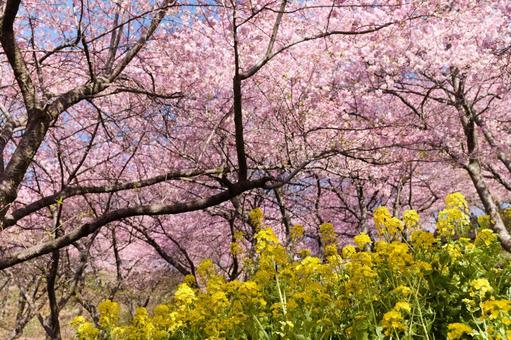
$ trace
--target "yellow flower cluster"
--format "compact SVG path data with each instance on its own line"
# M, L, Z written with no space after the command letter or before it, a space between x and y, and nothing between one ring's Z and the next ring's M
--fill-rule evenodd
M251 251L240 250L237 256L246 258L244 280L227 280L212 260L203 260L196 269L197 277L188 277L175 289L171 300L154 308L151 314L146 308L138 308L132 318L122 319L120 305L107 299L99 305L99 328L80 315L71 322L79 339L249 339L314 339L427 338L430 333L440 338L459 339L469 335L476 338L508 339L511 326L510 280L511 264L508 258L502 255L497 236L489 229L479 229L474 241L462 233L468 228L468 205L461 194L455 193L445 198L446 207L438 218L439 236L420 229L420 217L415 211L405 211L402 220L392 216L386 208L377 208L374 213L374 222L380 236L374 240L365 233L361 233L353 238L354 245L347 245L338 252L337 238L333 225L325 223L319 227L322 249L295 249L303 235L303 226L293 226L290 231L290 246L286 249L272 229L263 224L262 210L251 211L250 223L257 231L254 237L256 242Z
M463 323L450 323L448 327L448 339L453 340L462 338L464 334L469 334L472 332L472 328L469 326Z
M117 302L113 302L107 299L101 302L98 306L98 310L100 315L99 322L100 326L105 328L109 327L118 323L120 316L120 310L121 312L120 306Z
M373 216L374 222L377 230L380 235L387 239L394 239L398 234L404 230L405 223L398 218L392 216L386 207L379 207L374 210Z
M302 239L304 235L304 227L301 225L294 225L291 227L290 234L290 239L293 241L297 241Z
M447 238L451 238L456 235L461 235L466 234L470 221L468 205L464 197L461 193L456 192L446 196L445 201L445 209L439 212L436 225L438 231L440 235Z
M362 233L354 237L354 241L356 245L359 249L363 249L366 245L371 244L372 241L370 237L364 232L362 232Z
M267 227L269 228L264 228L259 231L256 236L257 243L256 246L256 251L259 253L264 253L262 252L267 251L271 252L279 243L279 240L271 228Z
M185 283L181 283L174 294L174 298L180 303L187 305L193 303L196 298L195 291L191 288Z
M497 242L497 236L492 230L484 228L480 230L477 234L475 242L477 246L483 246L483 245L487 247Z
M248 217L249 223L252 228L257 229L262 226L264 215L263 210L260 208L255 208L249 212Z
M392 292L398 296L407 297L411 294L412 290L411 288L403 285L399 285L401 286L396 287Z
M71 326L75 328L77 337L79 340L84 339L84 340L91 339L95 339L99 336L100 330L96 328L92 322L88 322L83 316L76 316L71 322Z
M417 248L425 250L430 249L431 249L433 245L436 241L435 236L430 232L421 230L417 230L412 233L411 238L412 244Z
M500 300L489 300L482 303L481 306L483 314L483 317L488 315L489 319L494 320L499 318L503 318L503 322L509 327L511 324L511 319L509 318L509 314L511 307L511 301L502 299Z
M395 304L393 309L389 311L384 314L381 322L385 335L389 336L393 334L398 334L404 331L406 331L407 327L405 317L403 316L411 312L411 307L409 303L404 301L400 301Z
M385 332L385 335L389 336L394 333L398 333L406 330L406 326L402 314L398 311L392 310L384 314L382 321L382 326Z
M478 297L483 300L488 293L492 293L493 289L492 287L486 278L482 278L478 279L475 279L470 282L471 291L470 292L470 296L474 297Z
M459 192L455 192L450 194L449 194L445 197L445 201L444 199L446 209L457 209L461 211L468 212L468 204L464 196L464 195Z
M321 224L319 229L322 242L326 245L333 244L337 243L337 236L335 232L334 227L331 223L324 223L322 224Z
M403 221L406 227L410 229L412 229L419 226L420 218L419 214L414 210L405 210L403 214Z

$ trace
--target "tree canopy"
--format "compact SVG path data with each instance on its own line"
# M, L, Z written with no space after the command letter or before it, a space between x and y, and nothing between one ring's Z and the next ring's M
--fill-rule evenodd
M444 195L457 191L465 193L476 216L485 213L503 248L511 251L508 217L502 211L509 202L511 188L510 107L511 6L506 0L464 1L339 1L203 1L47 0L37 1L5 0L0 1L0 124L0 268L9 282L15 282L23 293L19 299L26 302L37 277L42 274L51 311L45 316L38 312L35 296L17 319L22 331L25 320L38 315L49 337L57 337L59 311L76 292L86 272L100 268L114 271L120 288L133 272L169 268L182 275L195 274L198 262L210 257L229 279L239 278L244 268L231 246L239 236L255 247L254 207L261 209L283 243L290 243L293 224L304 226L305 242L320 250L319 225L331 221L341 244L363 231L376 236L372 215L377 206L387 205L394 216L409 208L430 215L440 209ZM27 273L27 279L14 278L19 269Z

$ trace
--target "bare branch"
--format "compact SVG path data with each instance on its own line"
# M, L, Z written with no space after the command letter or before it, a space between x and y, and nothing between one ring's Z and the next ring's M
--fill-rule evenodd
M19 86L21 90L26 107L29 113L37 107L36 91L28 69L18 45L17 45L13 26L20 6L21 0L7 0L4 15L0 20L1 27L0 40L1 44L11 66Z
M137 189L172 180L194 177L204 175L210 175L218 173L218 169L209 169L207 170L191 170L171 171L167 173L142 180L108 185L96 186L71 186L66 188L61 191L49 196L44 197L6 216L3 227L4 228L14 225L20 219L45 207L55 204L57 200L62 200L71 197L80 195L91 194L112 193L127 190Z
M109 223L131 217L146 215L150 216L180 214L181 213L195 211L203 209L223 203L244 192L257 188L262 188L271 178L265 177L260 179L233 184L231 188L209 197L186 202L178 202L171 204L156 204L125 208L112 211L103 215L92 222L84 224L79 228L67 234L41 244L32 246L12 254L0 258L0 270L4 269L65 247L95 232Z

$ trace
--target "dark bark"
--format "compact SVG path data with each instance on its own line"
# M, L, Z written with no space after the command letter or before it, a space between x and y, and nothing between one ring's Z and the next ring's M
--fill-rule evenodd
M499 212L499 209L491 192L483 177L481 165L479 157L479 150L478 137L476 127L476 115L470 102L468 102L464 92L464 81L462 76L455 71L452 79L453 87L455 91L455 105L460 115L460 120L466 139L468 159L468 164L464 167L470 177L487 214L490 216L492 229L498 234L503 248L511 252L511 236L505 225Z
M262 178L257 180L233 184L231 188L206 198L186 202L169 204L156 204L124 208L112 211L103 215L91 222L83 225L79 228L69 233L52 240L0 258L0 269L4 269L67 246L95 232L109 223L131 217L146 215L153 216L167 214L176 214L204 209L213 206L220 204L244 192L257 188L264 187L271 178Z

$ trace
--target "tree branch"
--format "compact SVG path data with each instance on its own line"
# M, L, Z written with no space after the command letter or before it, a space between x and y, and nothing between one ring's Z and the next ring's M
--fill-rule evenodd
M75 196L87 194L95 194L110 193L141 188L153 185L159 183L182 178L187 178L205 175L210 175L218 173L218 169L210 169L206 170L190 170L172 171L164 174L141 180L110 185L94 186L76 186L68 187L63 190L52 195L44 197L21 208L6 216L3 224L3 228L11 226L21 219L43 208L56 203L56 201Z
M0 40L1 44L14 73L17 82L21 90L25 105L29 113L37 107L37 103L36 92L28 69L21 52L16 42L14 30L13 26L20 6L21 0L7 0L3 18L0 19L1 27Z
M93 221L83 225L79 228L67 234L41 244L32 246L25 249L0 258L0 270L4 269L65 247L95 232L109 223L131 217L147 215L149 216L164 215L170 215L199 210L220 204L244 192L257 188L262 188L271 178L265 177L260 179L233 184L231 188L209 197L181 203L165 204L155 204L131 207L115 210L105 214Z

